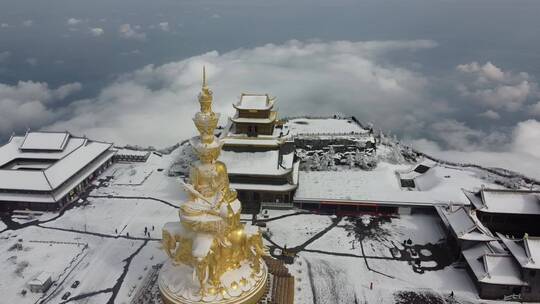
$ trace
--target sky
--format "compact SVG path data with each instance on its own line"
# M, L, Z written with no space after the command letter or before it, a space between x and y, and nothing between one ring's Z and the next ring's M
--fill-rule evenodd
M233 114L232 104L242 92L268 93L277 97L281 116L346 113L398 137L417 148L452 160L478 162L490 166L511 167L523 172L539 164L540 154L540 38L539 2L522 0L397 0L393 1L311 0L214 0L187 1L175 0L100 0L92 1L70 0L0 0L0 138L3 142L14 132L21 133L27 129L68 130L76 134L123 144L168 146L196 133L190 118L196 110L196 96L200 86L201 66L207 65L210 85L215 95L215 107L225 115Z

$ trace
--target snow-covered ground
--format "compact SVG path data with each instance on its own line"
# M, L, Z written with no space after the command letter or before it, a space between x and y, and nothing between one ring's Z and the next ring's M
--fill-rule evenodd
M117 185L135 185L140 184L152 174L154 168L145 164L137 163L119 163L113 172L114 184Z
M329 216L321 215L313 215L298 215L287 217L277 220L268 222L267 227L272 234L271 239L281 246L294 247L299 245L306 241L315 234L331 224L331 220Z
M67 240L60 238L56 235L49 236L47 231L34 228L27 228L24 234L12 233L6 233L1 236L6 238L0 241L0 258L2 262L2 274L0 277L0 294L2 294L2 299L0 302L9 303L32 303L40 296L31 293L24 297L28 302L21 301L19 296L15 295L25 289L24 285L42 271L47 272L58 273L67 268L70 262L79 254L85 252L85 245L81 243L84 240L75 240L71 239ZM21 247L15 248L19 243Z
M337 225L309 244L305 249L298 252L298 257L289 269L296 278L295 303L301 304L316 303L395 303L395 297L399 292L408 291L431 294L442 297L448 296L453 290L457 299L467 303L479 303L476 290L465 269L447 261L443 253L429 250L444 243L444 234L439 225L439 220L436 215L418 214L384 219L375 217L363 218L342 218ZM273 220L268 227L272 241L281 246L285 234L288 243L295 246L307 241L311 237L328 226L331 222L332 217L328 216L301 214ZM421 267L428 268L442 263L450 264L435 270L415 271L411 261L402 259L399 255L391 255L390 248L405 250L402 242L411 239L413 245L420 250L423 256ZM312 223L320 228L318 232L313 229L303 230L298 222ZM270 211L270 218L276 216Z

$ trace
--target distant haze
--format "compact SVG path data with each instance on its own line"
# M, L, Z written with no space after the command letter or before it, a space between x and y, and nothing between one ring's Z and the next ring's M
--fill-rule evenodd
M123 143L166 146L195 133L190 118L195 108L202 64L208 65L210 85L214 89L217 109L229 115L232 110L231 104L242 91L269 93L277 96L281 115L348 113L397 135L417 147L450 158L467 158L505 167L519 160L522 166L538 165L540 134L540 97L538 82L540 76L539 1L478 1L310 1L304 0L282 1L243 0L224 1L120 0L112 1L22 0L0 2L0 137L4 140L13 132L23 132L27 128L67 129L78 134Z

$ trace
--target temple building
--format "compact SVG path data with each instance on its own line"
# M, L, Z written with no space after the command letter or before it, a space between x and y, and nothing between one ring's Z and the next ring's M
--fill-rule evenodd
M242 93L238 102L233 104L236 114L230 119L229 123L221 135L221 139L224 144L220 160L226 163L229 169L229 176L232 188L236 189L246 211L258 211L262 205L288 206L292 204L294 192L298 186L298 174L299 162L295 157L295 147L292 138L288 133L282 122L277 119L277 112L275 108L276 99L271 97L267 94L248 94Z
M474 192L464 191L471 204L476 210L478 217L483 224L493 231L504 233L520 237L526 233L537 236L540 235L540 227L538 224L540 220L540 191L495 189L482 188L480 191Z
M470 206L437 206L436 209L447 232L451 251L461 257L471 278L477 287L480 298L487 299L518 299L524 302L536 302L540 301L539 277L537 273L540 268L540 242L538 224L540 217L540 203L539 192L526 190L489 189L484 187L477 192L463 191L470 202Z
M58 210L75 201L91 182L113 162L114 151L111 143L93 141L83 137L76 137L67 132L42 132L28 132L23 136L12 136L6 144L0 147L0 210L4 211L17 209L46 210Z

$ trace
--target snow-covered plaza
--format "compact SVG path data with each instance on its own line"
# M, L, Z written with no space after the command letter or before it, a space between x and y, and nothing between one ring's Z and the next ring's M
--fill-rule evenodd
M0 258L4 272L0 279L0 292L7 303L38 303L45 298L51 303L130 303L154 265L162 263L166 258L160 247L161 223L178 220L177 206L186 197L177 178L168 176L166 169L176 156L177 150L170 155L151 155L146 163L119 163L112 166L102 175L88 195L71 208L59 214L45 213L34 218L16 218L2 223ZM269 210L266 218L259 214L259 219L267 224L265 235L266 243L272 250L285 247L296 252L298 256L289 267L296 280L295 303L390 303L394 303L400 292L412 291L431 294L443 298L453 291L458 299L474 302L478 299L472 282L461 265L452 263L444 253L444 234L440 227L439 218L434 214L418 214L398 216L384 216L342 217L314 214L298 210L276 211ZM45 295L33 293L20 294L32 277L41 271L50 272L55 283ZM415 264L412 255L420 256L420 264ZM81 284L75 288L70 287L77 280ZM410 239L413 243L404 246L404 242ZM61 298L68 293L66 300Z
M400 159L406 154L398 144L388 140L373 152L336 152L332 150L300 151L304 156L295 199L326 200L396 204L411 204L422 208L411 212L339 214L326 214L299 209L277 210L262 210L255 218L248 214L242 216L243 221L251 221L260 226L270 254L277 258L289 257L286 261L290 272L295 278L295 304L318 303L483 303L464 263L451 253L443 225L433 206L468 205L469 201L462 190L478 191L483 186L496 189L514 185L523 186L521 179L503 178L491 171L422 160L415 161ZM145 162L116 162L97 178L78 201L60 212L17 212L2 216L0 224L0 265L4 271L0 281L1 303L161 303L155 285L156 269L168 258L160 246L162 226L165 222L178 221L178 207L187 197L181 185L181 176L172 176L170 167L190 165L191 157L183 144L168 154L152 152ZM331 124L318 119L308 128L306 120L296 126L295 132L307 131L306 136L336 132ZM45 293L30 293L29 282L39 277L49 276L54 283ZM376 167L360 168L367 162L362 157L377 158ZM328 167L320 167L325 158L333 161ZM352 122L341 122L347 127ZM318 159L310 163L309 158Z

